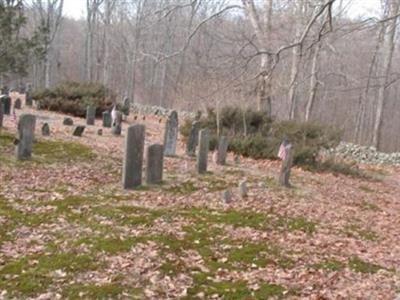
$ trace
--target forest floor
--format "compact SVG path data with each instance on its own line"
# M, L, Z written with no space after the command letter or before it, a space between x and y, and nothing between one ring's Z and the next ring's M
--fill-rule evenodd
M276 181L280 162L242 158L238 165L233 164L233 156L228 156L228 166L217 166L210 161L207 175L196 175L195 160L185 157L183 143L179 141L177 157L165 159L164 183L159 186L144 186L134 191L124 191L121 186L121 176L124 134L128 124L124 122L122 137L113 137L108 129L103 129L103 137L96 134L102 121L96 119L96 125L87 127L82 137L72 137L72 127L62 125L64 115L41 111L33 111L38 117L36 127L36 140L31 161L17 162L14 158L13 138L16 131L12 117L6 116L0 139L0 299L109 299L315 299L394 299L400 292L400 169L389 167L365 167L375 178L370 180L326 173L313 173L297 168L293 168L291 189L281 188ZM146 125L146 145L162 141L165 119L160 123L156 117L147 116L142 123ZM248 179L249 195L244 200L238 196L237 185L244 178ZM232 204L224 204L220 194L229 187L234 193ZM41 137L40 129L43 122L49 122L51 137ZM75 124L84 124L84 119L74 118ZM133 115L127 121L133 124Z

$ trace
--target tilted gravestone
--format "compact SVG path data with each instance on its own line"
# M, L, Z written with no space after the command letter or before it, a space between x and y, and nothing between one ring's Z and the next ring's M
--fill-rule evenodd
M209 130L207 129L201 129L199 133L199 148L197 158L197 172L200 174L205 173L207 170L208 159L209 145Z
M74 124L72 119L68 117L66 117L65 119L64 117L63 124L63 125L70 126L72 126Z
M3 127L4 111L4 105L0 100L0 128Z
M22 160L31 158L32 152L32 148L34 140L34 137L36 118L33 114L22 114L19 119L18 126L18 142L16 146L16 156L17 160Z
M85 129L85 126L76 126L76 127L73 132L73 136L81 137Z
M123 113L125 116L129 116L130 110L130 99L127 97L125 97L123 101L123 107L122 109Z
M113 135L117 136L121 134L122 128L122 113L120 111L116 111L115 119L113 121L112 127L111 131Z
M33 102L33 100L30 92L28 90L25 95L25 105L30 106L32 106Z
M290 143L283 147L285 147L284 152L285 150L284 157L282 163L279 177L279 181L280 185L287 187L290 187L291 185L289 181L291 170L293 163L294 152L292 144L291 145Z
M191 129L188 137L186 150L186 154L189 156L195 156L196 148L198 144L199 133L200 127L200 122L196 121L192 123Z
M232 193L229 189L224 191L223 190L222 196L223 202L226 204L228 204L232 202Z
M111 128L112 122L111 113L108 111L106 111L102 113L102 126L106 128Z
M44 123L42 126L41 131L43 136L50 136L50 128L48 123Z
M176 149L178 134L178 115L176 111L172 111L167 120L165 129L164 140L164 155L167 156L175 156L176 154Z
M222 136L219 138L218 147L217 158L216 163L219 165L225 165L226 161L227 152L228 146L228 139L226 136Z
M91 105L89 106L87 106L86 117L86 124L89 125L94 125L95 123L96 111L96 107Z
M146 164L146 183L149 184L158 184L162 182L163 170L163 159L164 153L163 155L164 148L163 150L163 145L157 144L153 144L153 145L148 146L146 155L147 159Z
M144 150L145 130L145 126L140 124L136 124L128 127L126 135L125 144L125 148L123 164L122 179L123 189L131 189L140 186L142 183L142 177L143 155Z
M9 96L5 95L6 96L2 96L0 99L4 106L3 109L4 107L3 113L4 111L4 115L10 115L11 109L11 98Z
M243 198L247 197L248 193L247 182L246 180L243 180L239 182L239 193L242 198Z
M14 109L21 109L21 99L19 98L17 98L14 103Z

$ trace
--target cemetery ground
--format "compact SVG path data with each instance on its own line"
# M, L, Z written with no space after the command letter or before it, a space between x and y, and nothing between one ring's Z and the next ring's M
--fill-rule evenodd
M95 134L102 124L99 119L94 126L87 126L82 137L72 137L73 127L62 125L64 115L23 108L23 112L31 112L38 116L32 161L15 161L13 142L16 130L12 118L6 116L0 139L0 299L78 299L282 299L393 299L400 291L400 189L399 168L362 166L372 175L369 179L323 173L313 173L297 168L293 169L291 180L293 187L289 189L277 185L280 162L242 158L238 166L229 154L226 167L213 164L210 153L208 173L201 175L196 174L195 160L184 155L184 144L179 140L177 156L164 158L164 180L161 185L143 186L136 190L123 190L121 186L123 147L127 124L123 123L122 136L112 136L108 127L104 128L102 137ZM147 116L145 121L136 121L146 126L146 146L152 143L162 143L165 120L160 123L157 117ZM243 178L247 179L249 191L247 198L239 197L237 186ZM223 203L221 193L227 189L232 189L233 197L231 204ZM51 135L43 138L39 131L44 121L50 124ZM73 118L75 124L84 124L84 119ZM127 122L134 123L132 114Z

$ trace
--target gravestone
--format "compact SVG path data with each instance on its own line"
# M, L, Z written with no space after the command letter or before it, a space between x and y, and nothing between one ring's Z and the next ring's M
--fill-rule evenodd
M123 113L125 116L129 116L130 110L130 99L127 97L125 97L123 101Z
M63 125L70 126L72 126L74 124L72 119L68 117L65 117L63 121Z
M167 120L165 129L164 140L164 155L167 156L175 156L176 154L176 149L178 134L178 115L176 111L172 111Z
M221 136L219 139L218 146L217 159L216 163L219 165L225 165L228 146L228 138L225 136Z
M122 113L120 111L116 111L115 114L115 120L113 120L112 128L111 131L113 135L118 136L121 134L122 128Z
M207 170L208 157L209 145L209 130L207 129L201 129L199 133L199 148L197 156L197 172L200 174L205 173Z
M243 198L247 197L248 193L247 182L246 180L243 180L239 182L239 193L242 198Z
M21 99L19 98L17 98L14 103L14 109L21 109Z
M140 186L142 183L142 176L143 154L144 150L145 130L145 126L140 124L136 124L128 127L126 135L125 144L125 148L123 164L122 179L123 189L129 189L134 188Z
M50 136L50 128L48 123L44 123L42 126L41 131L43 136Z
M32 106L33 102L32 96L30 92L30 89L28 89L25 94L25 105L28 106Z
M22 114L19 119L18 126L18 142L16 146L16 156L17 160L22 160L31 158L32 152L32 148L34 140L34 137L36 118L33 114Z
M153 144L153 145L148 146L146 155L147 159L146 170L146 183L149 184L158 184L162 182L163 170L163 154L164 148L163 150L163 145L157 144Z
M290 143L286 145L284 150L285 150L284 158L282 161L282 163L279 177L279 181L280 185L287 187L290 187L291 185L289 181L291 170L291 168L293 164L293 160L294 152L292 144L290 144Z
M86 124L89 125L93 125L95 124L96 108L95 106L87 106L86 117Z
M76 127L73 132L73 136L81 137L85 129L85 126L76 126Z
M3 127L4 111L4 105L0 100L0 128Z
M0 99L3 104L4 105L3 110L4 115L10 115L11 109L11 98L9 96L5 95L0 98Z
M232 201L232 194L230 190L225 190L222 194L223 202L227 204L231 203Z
M199 134L200 126L200 122L195 121L195 122L192 123L191 129L188 137L186 150L186 154L189 156L195 156L196 148L198 144Z
M97 135L102 136L103 134L103 130L102 129L98 129L97 131Z
M240 156L236 155L234 158L234 161L235 165L239 165L240 163Z
M102 126L106 128L111 128L112 123L111 114L109 111L106 111L102 113L102 122L103 122Z

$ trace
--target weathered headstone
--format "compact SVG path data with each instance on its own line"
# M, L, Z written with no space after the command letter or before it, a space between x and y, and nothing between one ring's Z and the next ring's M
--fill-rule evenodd
M290 143L283 147L285 147L284 152L285 150L284 158L282 161L282 163L279 177L279 181L280 185L287 187L290 187L291 185L289 181L291 171L292 163L293 165L293 160L294 152L292 144L290 144Z
M86 117L86 124L89 125L93 125L95 124L96 108L95 106L89 105L91 106L87 106Z
M73 136L81 137L85 129L85 126L76 126L73 132Z
M242 198L243 198L247 197L248 193L247 182L246 180L243 180L239 182L239 193Z
M122 128L122 113L120 111L116 111L115 115L115 119L113 121L112 127L111 131L113 135L117 136L121 134Z
M3 127L4 111L4 105L0 100L0 128Z
M153 145L148 146L146 155L147 159L146 170L146 183L149 184L158 184L162 182L163 170L163 159L164 153L163 155L164 148L163 150L163 145L157 144L153 144Z
M195 156L196 148L198 144L199 134L200 127L200 123L196 121L194 123L193 121L191 128L188 138L186 148L186 154L189 156Z
M17 160L22 160L31 158L32 153L32 148L34 140L34 137L36 118L33 114L22 114L19 119L18 126L18 142L16 146L16 156Z
M49 136L50 134L50 128L48 123L44 123L42 126L41 131L43 136Z
M0 98L0 99L4 106L3 109L4 107L3 113L4 111L4 115L10 115L11 111L11 98L9 96L5 95Z
M125 97L123 101L123 110L122 108L123 113L125 116L129 116L130 108L130 99L127 97Z
M219 139L218 145L217 164L220 165L225 165L226 161L227 152L228 146L228 138L225 136L221 136Z
M165 129L164 140L164 155L167 156L175 156L176 154L176 149L178 134L178 115L176 111L172 111L167 120Z
M14 103L14 109L21 109L21 99L19 98L17 98Z
M226 190L225 191L224 190L222 194L223 202L227 204L228 204L232 202L232 194L230 190Z
M97 131L97 135L102 136L103 134L103 130L102 129L98 129Z
M199 148L197 156L197 172L200 174L205 173L207 170L208 159L209 145L209 130L207 129L201 129L199 133Z
M110 128L112 124L112 122L111 113L108 111L106 111L102 113L102 120L103 124L102 122L103 127L108 128Z
M122 177L123 189L129 189L134 188L142 184L142 176L143 154L144 150L145 130L145 126L140 124L136 124L128 127L126 135L125 144L125 148L123 166Z
M240 156L236 155L234 158L234 161L235 165L239 165L240 163Z
M74 124L72 119L68 117L65 117L63 121L63 125L70 126L72 126Z
M26 91L25 96L25 105L28 106L32 106L33 102L32 96L30 90L30 88Z

